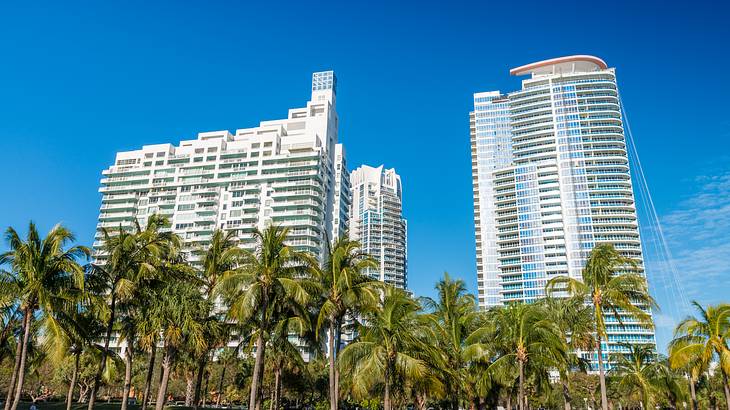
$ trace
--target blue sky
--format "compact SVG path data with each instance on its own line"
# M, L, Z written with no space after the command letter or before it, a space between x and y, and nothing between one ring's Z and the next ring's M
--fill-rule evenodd
M428 294L443 271L462 278L475 290L475 271L468 127L471 93L496 89L507 91L519 88L519 79L508 76L509 68L542 59L571 54L595 54L617 68L620 87L640 155L679 275L679 289L704 303L726 300L730 290L730 108L729 52L728 2L575 2L549 3L476 1L472 2L268 2L257 5L231 1L201 2L34 2L3 3L0 10L0 166L3 177L0 226L24 227L31 217L45 229L62 220L85 243L91 243L100 201L97 189L101 170L112 162L115 152L150 144L194 138L197 132L253 126L260 120L282 118L288 108L302 105L308 98L311 71L335 69L339 79L338 102L341 141L345 143L350 165L368 164L395 167L403 177L406 215L409 220L409 281L416 294ZM658 318L661 345L677 310L663 269L657 265L652 282L664 309Z

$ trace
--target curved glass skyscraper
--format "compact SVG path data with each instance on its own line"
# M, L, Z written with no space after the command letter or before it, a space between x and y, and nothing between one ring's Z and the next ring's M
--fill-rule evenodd
M610 243L625 256L638 260L643 274L642 249L615 73L603 60L592 56L571 56L542 61L510 70L511 75L529 75L522 82L522 89L505 95L497 91L474 93L474 111L470 113L479 303L483 308L518 301L531 302L544 296L545 283L557 274L579 278L591 249L599 243ZM627 316L623 326L610 316L606 352L621 351L620 342L654 343L654 334Z

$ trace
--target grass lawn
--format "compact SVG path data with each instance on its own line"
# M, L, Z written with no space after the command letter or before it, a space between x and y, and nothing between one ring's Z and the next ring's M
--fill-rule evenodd
M49 402L40 402L35 405L39 410L65 410L65 402L61 401L51 401ZM121 402L114 402L110 403L102 402L97 402L95 405L95 410L119 410L121 406ZM166 406L165 410L191 410L193 407L177 406ZM30 402L20 402L17 410L28 410L31 404ZM87 404L72 404L72 410L87 410ZM139 410L142 406L133 404L128 405L128 410ZM200 410L210 409L221 410L217 408L203 407L199 407ZM148 407L149 410L154 410L154 405Z

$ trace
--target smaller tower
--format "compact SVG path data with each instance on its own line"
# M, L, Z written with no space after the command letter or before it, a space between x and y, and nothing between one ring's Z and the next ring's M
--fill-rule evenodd
M385 169L382 165L376 168L363 165L351 173L352 206L350 217L350 236L361 243L363 251L372 256L378 262L379 268L368 270L367 275L402 289L407 289L407 224L402 214L402 186L400 177L394 169Z

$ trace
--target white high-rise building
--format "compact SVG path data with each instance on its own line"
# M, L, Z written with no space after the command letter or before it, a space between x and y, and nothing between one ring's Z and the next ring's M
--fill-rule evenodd
M400 176L392 169L364 165L351 172L352 205L349 225L351 238L360 241L363 252L372 256L379 264L378 269L368 269L369 276L402 289L407 289L407 224L402 214L402 188Z
M546 282L559 274L579 279L589 253L597 243L610 243L625 256L637 259L643 274L642 250L615 71L599 58L581 55L546 60L510 70L511 75L529 76L522 81L522 89L506 94L495 91L474 93L474 111L470 113L470 123L479 303L483 308L518 301L530 302L543 297ZM655 343L653 331L638 326L632 318L626 318L624 327L608 316L608 339L603 352L620 351L619 342Z
M256 244L251 232L256 228L263 229L270 223L290 227L288 244L322 257L326 240L339 234L346 220L349 191L347 185L341 182L344 165L344 151L338 141L338 118L336 110L336 78L332 71L313 73L311 99L304 107L289 109L286 119L261 122L258 127L237 129L235 133L220 131L199 133L197 139L181 141L178 145L167 144L147 145L138 150L117 153L114 165L103 171L100 190L103 195L98 228L132 227L136 219L144 226L149 215L162 214L169 218L172 230L181 236L188 251L207 246L215 229L235 230L241 247L252 248ZM189 252L189 259L194 263L198 261L199 255ZM102 235L98 232L95 247L99 248ZM103 261L104 255L97 253L97 258Z

